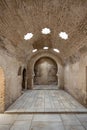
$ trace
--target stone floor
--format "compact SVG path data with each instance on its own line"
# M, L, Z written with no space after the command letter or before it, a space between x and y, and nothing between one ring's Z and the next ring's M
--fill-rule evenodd
M49 90L55 90L60 88L56 85L34 85L33 89L40 90L46 90L44 89Z
M28 91L27 91L11 106L8 109L5 113L9 113L7 114L0 114L0 130L87 130L87 114L83 112L87 112L87 109L76 101L74 98L64 91L62 90L30 90ZM65 112L82 112L82 114L72 113L67 113ZM59 114L56 113L57 112L64 112L66 113ZM37 112L44 112L43 114L41 113L38 114ZM30 114L29 114L25 112L30 112ZM32 114L31 113L31 112L36 112ZM24 114L22 113L19 112L24 112ZM53 112L55 112L55 113L56 114L52 113ZM46 112L48 113L45 113ZM10 113L12 114L9 114Z
M83 112L87 112L87 109L79 103L70 95L64 91L62 90L29 90L27 91L17 100L7 109L5 113L23 113L21 114L26 113L38 113L43 112L48 113L52 112L55 113L53 112L62 113L73 113L77 112L81 113Z
M87 130L87 114L0 114L0 130Z

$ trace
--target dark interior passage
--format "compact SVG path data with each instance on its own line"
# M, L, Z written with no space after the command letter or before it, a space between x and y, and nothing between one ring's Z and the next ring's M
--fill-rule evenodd
M49 85L52 84L50 85L55 84L56 86L57 82L57 75L56 77L57 71L57 65L54 60L53 60L49 58L45 57L40 59L36 62L36 63L34 67L34 74L35 72L34 83L36 85Z
M22 90L25 89L26 84L25 86L26 80L26 69L24 67L23 72L22 77L23 75L22 84Z

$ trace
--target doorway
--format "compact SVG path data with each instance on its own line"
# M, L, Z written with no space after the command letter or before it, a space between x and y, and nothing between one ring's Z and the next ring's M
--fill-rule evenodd
M34 85L57 85L57 80L58 82L57 78L56 73L57 75L57 64L56 63L53 59L46 57L42 58L41 58L35 63L34 70L34 75L35 73L34 80Z
M22 90L26 89L26 69L24 67L22 75Z

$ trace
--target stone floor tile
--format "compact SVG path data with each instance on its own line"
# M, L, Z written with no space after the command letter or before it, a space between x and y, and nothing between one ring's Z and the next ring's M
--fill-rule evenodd
M77 125L81 125L82 124L78 121L80 120L66 120L62 122L64 123L62 124L67 125L75 125L73 126Z
M77 117L80 121L81 122L87 121L87 114L76 114Z
M64 126L65 130L84 130L86 129L82 126L78 125L66 125Z
M62 123L53 122L49 122L45 121L45 122L38 121L34 121L31 126L31 129L29 130L64 130L64 127Z
M33 121L56 121L61 122L62 121L60 115L53 114L49 115L51 114L38 114L34 115Z
M12 124L16 119L18 115L14 115L6 114L0 114L0 125L2 125L6 124L4 125L8 124Z
M15 121L15 122L10 129L11 130L29 130L30 129L31 121Z
M81 122L81 125L85 127L87 130L87 121L83 121L85 122Z
M16 117L16 122L18 120L22 121L23 120L32 120L33 116L33 114L27 114L29 115L25 114L20 114L22 115L18 115L17 119Z
M0 130L10 130L11 125L0 125Z
M63 121L65 121L70 120L68 121L72 120L73 121L78 120L75 114L61 114L61 117Z

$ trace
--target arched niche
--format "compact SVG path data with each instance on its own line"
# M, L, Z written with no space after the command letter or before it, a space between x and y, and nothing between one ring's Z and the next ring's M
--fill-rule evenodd
M38 59L34 65L34 76L33 80L34 78L33 84L36 85L57 85L58 84L57 75L58 68L56 62L51 58L47 57L43 57L39 59Z
M4 71L2 67L0 67L0 112L4 112L5 110L5 78Z
M28 89L32 89L34 85L34 77L35 75L34 70L34 66L36 62L37 61L41 58L46 57L53 59L56 63L57 65L57 69L58 67L59 69L61 65L61 68L63 68L63 65L60 58L54 54L49 52L44 52L46 53L42 52L43 53L39 52L37 53L31 57L29 61L28 60L27 69L27 83ZM58 84L57 84L59 88L61 85L60 81L61 82L60 80L62 80L60 74L59 73L61 72L58 72L58 69L57 70L57 76Z

